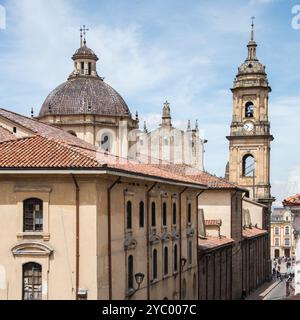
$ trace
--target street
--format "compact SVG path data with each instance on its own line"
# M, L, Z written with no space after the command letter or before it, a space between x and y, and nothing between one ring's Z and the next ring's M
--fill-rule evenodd
M277 285L262 299L265 300L280 300L285 298L286 296L286 282L285 280L283 281L279 281L278 285Z

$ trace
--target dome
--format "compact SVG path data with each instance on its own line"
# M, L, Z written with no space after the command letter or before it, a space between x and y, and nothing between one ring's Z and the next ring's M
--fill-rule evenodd
M131 116L130 111L126 103L120 95L100 78L94 77L74 77L60 85L50 93L43 104L38 117L42 117L48 115L67 115L90 114L106 116Z
M85 43L83 46L78 49L75 53L72 58L74 61L80 59L91 59L97 61L99 60L97 56L92 49L88 48Z

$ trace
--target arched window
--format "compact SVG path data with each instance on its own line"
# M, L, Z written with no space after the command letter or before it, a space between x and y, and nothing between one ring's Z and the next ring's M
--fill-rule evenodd
M155 227L156 225L156 207L155 202L152 202L151 207L151 223L152 227Z
M132 205L131 201L128 201L127 204L127 229L132 229Z
M128 258L128 290L133 289L134 280L133 269L133 257L131 254Z
M191 266L192 262L192 241L189 241L188 244L188 262Z
M36 263L31 262L23 265L23 300L41 300L42 298L42 269L41 265Z
M288 235L289 235L289 227L287 225L285 228L285 234Z
M173 220L172 218L173 225L176 225L177 221L177 211L176 204L174 201L173 206L173 212L172 216L173 214Z
M164 201L163 206L163 226L166 226L167 224L167 205Z
M101 149L107 152L110 152L111 150L111 138L109 134L108 133L104 133L103 135L102 133L101 140Z
M152 272L153 280L157 279L158 275L157 274L157 250L155 249L154 248L153 253L152 269Z
M140 228L143 228L144 226L144 203L142 200L139 204L139 224Z
M178 270L178 247L176 243L174 246L173 264L173 272L177 272Z
M187 221L190 225L191 221L191 205L189 202L188 207L188 208L187 212L188 210L187 215Z
M253 177L254 173L255 165L255 161L254 157L250 154L248 154L244 156L242 160L242 172L243 176L248 177Z
M31 198L23 201L23 231L26 232L38 232L43 230L43 201L39 199L33 198Z
M164 250L164 275L167 275L168 273L168 247L165 247Z
M246 103L245 108L245 117L248 118L253 118L254 114L254 106L252 102L250 101Z

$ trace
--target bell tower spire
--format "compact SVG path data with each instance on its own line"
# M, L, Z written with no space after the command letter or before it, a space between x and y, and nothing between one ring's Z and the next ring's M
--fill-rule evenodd
M247 46L248 48L248 56L247 60L257 60L256 55L256 51L257 45L255 41L254 40L254 21L255 17L252 17L251 30L251 35L250 40Z

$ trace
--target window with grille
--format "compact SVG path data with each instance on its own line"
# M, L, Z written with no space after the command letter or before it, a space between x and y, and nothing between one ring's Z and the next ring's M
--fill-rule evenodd
M164 201L163 206L163 226L166 226L167 224L167 205Z
M133 271L133 257L131 254L128 258L128 289L133 289L134 280Z
M132 229L132 205L131 201L128 201L127 204L127 229Z
M178 247L176 243L174 246L174 254L173 259L174 259L173 264L173 268L174 270L172 271L177 272L178 270L178 250L177 252L178 248L177 250Z
M190 225L191 221L191 205L189 202L188 207L187 217L187 221Z
M139 204L139 224L140 228L143 228L144 226L144 203L142 200Z
M36 263L27 263L23 265L23 300L42 300L42 266Z
M164 275L168 275L168 247L165 247L164 250Z
M157 279L158 276L157 271L157 250L155 249L153 250L152 265L152 272L153 280Z
M152 227L155 227L156 225L156 207L155 202L152 202L151 207L151 223Z
M24 201L23 204L24 211L23 214L23 231L26 232L38 232L43 230L43 201L39 199L33 198Z
M177 220L177 210L176 203L173 203L173 222L172 220L174 226L175 224L176 226Z

